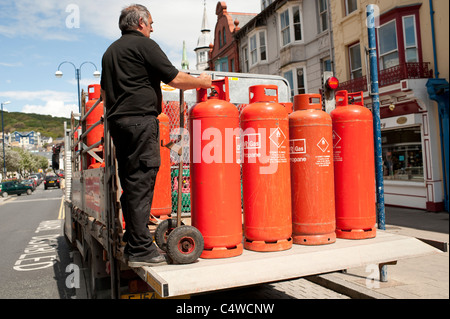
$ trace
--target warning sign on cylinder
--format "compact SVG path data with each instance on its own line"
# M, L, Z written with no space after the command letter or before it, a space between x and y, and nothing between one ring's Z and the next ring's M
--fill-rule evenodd
M319 142L317 145L322 152L326 152L327 148L328 150L329 144L325 138L323 137Z
M286 137L282 130L280 128L276 128L270 136L269 138L279 149L282 144L283 144L286 139Z
M333 142L333 147L336 148L336 147L339 143L341 141L341 137L333 130L332 134Z

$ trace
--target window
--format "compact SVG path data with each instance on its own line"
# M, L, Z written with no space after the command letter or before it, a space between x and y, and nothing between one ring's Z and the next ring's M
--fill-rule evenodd
M286 12L281 13L280 17L281 25L282 42L283 46L286 45L291 42L290 37L289 17L289 10L284 11Z
M291 71L287 71L289 72L285 72L283 76L289 83L291 90L291 98L295 95L294 90L294 89L293 72Z
M415 24L415 20L414 16L404 16L403 19L404 44L405 48L405 62L418 62L418 55L417 44Z
M318 5L320 28L320 32L326 31L328 28L328 17L327 0L318 0Z
M299 41L302 40L300 14L300 9L298 6L294 6L296 7L293 7L293 17L294 29L295 41Z
M202 63L207 61L207 52L203 51L204 52L200 52L199 55L199 62Z
M421 131L420 126L394 130L385 131L381 132L382 138L383 175L385 180L405 180L421 182L424 182L423 167L423 162L421 138Z
M344 0L345 2L345 15L348 15L354 11L357 10L357 0Z
M399 58L397 41L397 37L395 19L381 26L378 30L379 47L380 65L380 69L386 69L395 66L399 64Z
M218 34L219 44L219 48L222 48L222 34L220 30Z
M321 62L322 68L322 72L327 71L332 71L332 69L331 60L328 58L324 58L326 59L322 59Z
M246 47L244 47L242 51L243 53L243 72L245 73L249 71L249 65L248 52L248 48Z
M301 16L302 12L301 11L300 6L294 6L280 13L280 22L281 38L282 46L286 46L287 44L291 43L291 38L294 41L302 41L302 20Z
M229 72L228 65L228 59L226 56L225 58L219 59L215 62L215 71Z
M297 94L305 94L306 92L305 86L304 73L303 68L297 68L296 72L297 74Z
M227 42L226 37L225 27L224 27L222 32L223 38L223 46L225 46Z
M251 65L254 65L259 62L267 61L267 56L266 37L266 33L263 29L263 31L258 31L254 34L250 36L249 40L250 54L250 59Z
M304 73L304 69L303 67L299 67L288 71L283 74L284 78L288 81L291 89L291 97L298 94L305 94L306 92L306 88L305 84L306 84Z
M349 61L350 69L351 79L354 79L362 77L362 66L361 62L360 45L359 43L356 44L349 47Z
M266 52L266 48L265 33L266 32L262 31L260 32L259 33L259 37L260 43L259 41L260 55L260 60L263 61L267 60Z

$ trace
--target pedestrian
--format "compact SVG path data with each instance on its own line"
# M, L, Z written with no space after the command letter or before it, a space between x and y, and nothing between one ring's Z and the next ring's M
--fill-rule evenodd
M160 164L160 144L158 115L162 112L161 82L182 90L211 87L211 77L204 72L198 77L194 77L175 68L156 42L149 38L153 28L153 22L151 14L145 6L134 4L123 9L119 19L119 27L123 35L112 44L103 55L102 66L101 88L106 110L106 117L113 142L116 148L116 156L118 163L119 177L122 189L121 204L126 226L125 236L126 245L124 251L129 267L136 267L164 263L165 259L156 248L147 225L150 213L156 177Z

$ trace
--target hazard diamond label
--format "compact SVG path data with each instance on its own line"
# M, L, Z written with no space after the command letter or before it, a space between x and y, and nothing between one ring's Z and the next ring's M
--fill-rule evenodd
M325 138L323 137L319 142L317 145L319 148L320 150L321 148L322 152L324 152L328 149L329 145L329 144Z
M283 144L286 139L286 137L282 130L279 128L277 128L270 136L269 138L278 148Z
M333 142L333 148L337 148L336 147L341 140L341 137L333 130L332 134Z

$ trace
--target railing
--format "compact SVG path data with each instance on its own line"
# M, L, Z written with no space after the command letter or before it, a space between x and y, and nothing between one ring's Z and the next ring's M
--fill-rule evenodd
M432 71L429 67L430 63L426 62L418 63L420 62L410 62L408 63L400 64L396 66L386 69L379 71L378 79L379 77L379 86L382 87L398 83L402 80L409 79L432 78ZM350 92L366 91L368 90L367 83L367 78L368 77L364 76L359 78L354 79L344 82L339 85L339 90L346 90Z

